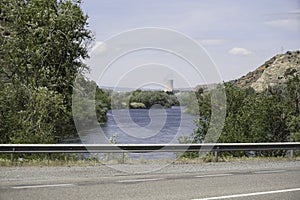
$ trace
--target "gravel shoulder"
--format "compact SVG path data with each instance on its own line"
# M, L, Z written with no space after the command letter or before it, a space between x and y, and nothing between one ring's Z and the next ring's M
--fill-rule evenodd
M111 177L138 174L147 174L151 175L160 174L173 174L196 173L213 173L218 172L241 171L268 170L300 168L300 161L265 161L267 160L258 161L251 160L249 161L217 162L188 164L172 163L152 163L142 164L119 164L107 165L99 164L92 166L66 166L36 167L37 166L29 167L0 167L0 182L14 182L34 180L38 181L41 180L55 180L80 178L88 178Z

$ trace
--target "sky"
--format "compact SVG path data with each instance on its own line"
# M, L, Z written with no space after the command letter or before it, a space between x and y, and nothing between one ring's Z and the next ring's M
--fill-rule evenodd
M300 0L205 0L131 0L123 1L111 0L107 1L101 0L84 0L82 4L83 11L89 16L89 26L95 37L94 45L91 49L91 59L87 62L91 69L92 76L100 86L141 87L148 85L162 85L166 81L170 79L174 80L174 87L179 88L191 87L220 80L227 81L236 79L254 70L274 55L288 51L300 50ZM131 49L140 45L154 45L155 41L158 45L167 46L166 51L158 51L158 49L144 49L123 55L113 52L110 47L114 44L114 51L126 53L125 49ZM186 54L196 54L203 60L205 67L196 69L192 67L193 59L197 59L195 55L190 56ZM154 27L163 29L162 34L144 32L133 32L138 29L142 29L145 27ZM101 55L111 59L118 57L109 67L104 69ZM200 45L199 49L183 39L177 34L181 34ZM184 60L180 55L184 55L192 60L191 63ZM213 80L208 77L207 71L217 78ZM133 34L126 34L131 31L132 29Z

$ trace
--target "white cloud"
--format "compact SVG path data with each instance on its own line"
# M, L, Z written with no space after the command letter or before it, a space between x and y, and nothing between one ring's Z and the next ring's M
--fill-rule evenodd
M235 47L231 49L227 52L234 55L243 55L245 56L253 54L253 52L244 48L236 47Z
M265 24L266 24L273 27L279 28L283 28L289 30L299 30L300 24L299 20L293 19L280 19L278 20L274 20L265 22Z
M206 39L202 40L198 40L198 41L201 45L208 46L215 46L224 44L226 41L227 40L217 39Z
M288 11L288 15L289 14L299 15L300 13L300 9L296 9L294 10Z

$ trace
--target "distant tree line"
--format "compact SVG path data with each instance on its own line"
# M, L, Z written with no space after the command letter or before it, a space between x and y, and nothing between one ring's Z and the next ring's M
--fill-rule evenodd
M179 103L176 96L171 92L157 91L149 91L135 90L131 95L129 101L129 107L134 109L135 108L140 108L140 106L144 108L149 109L153 106L155 105L159 105L163 107L164 108L169 108L173 106L179 106ZM141 105L136 107L134 105ZM140 103L141 104L136 104L136 103Z
M179 106L179 102L177 97L176 96L173 92L169 92L150 90L142 90L138 89L132 92L125 92L107 91L108 94L111 100L111 108L114 109L149 109L153 106L155 105L159 105L163 108L169 108L173 106Z

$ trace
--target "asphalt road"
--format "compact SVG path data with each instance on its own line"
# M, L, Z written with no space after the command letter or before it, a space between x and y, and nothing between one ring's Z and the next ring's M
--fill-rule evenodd
M272 169L237 170L233 171L227 170L220 171L216 170L204 172L166 173L158 173L134 175L119 175L92 177L82 177L64 178L63 173L60 178L46 180L40 179L21 179L17 181L9 181L1 180L0 187L0 199L3 200L33 200L37 199L50 200L58 199L69 200L85 199L90 200L101 199L120 199L124 200L159 199L186 199L190 200L197 199L206 200L219 199L235 199L256 200L260 199L267 200L271 199L290 200L300 200L300 166L298 166Z

